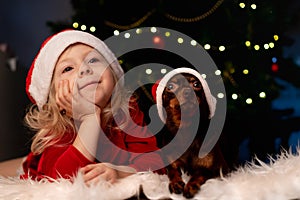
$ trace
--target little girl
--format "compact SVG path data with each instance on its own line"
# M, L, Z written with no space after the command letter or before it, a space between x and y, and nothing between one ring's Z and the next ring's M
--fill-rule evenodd
M29 109L25 117L26 124L36 133L33 139L30 152L23 164L24 173L20 177L25 178L39 179L47 177L55 179L60 178L73 178L80 169L86 184L96 183L101 179L106 180L112 183L118 179L137 172L153 170L158 170L164 166L158 150L155 137L147 129L143 120L143 114L139 109L135 98L124 89L124 73L116 58L104 42L89 33L75 30L65 30L50 37L43 43L39 52L33 62L26 80L26 91L33 104Z

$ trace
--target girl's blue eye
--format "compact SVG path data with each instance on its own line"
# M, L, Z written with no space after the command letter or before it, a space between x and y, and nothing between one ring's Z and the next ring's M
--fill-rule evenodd
M65 73L72 70L74 68L69 66L67 68L66 66L62 72L63 73Z

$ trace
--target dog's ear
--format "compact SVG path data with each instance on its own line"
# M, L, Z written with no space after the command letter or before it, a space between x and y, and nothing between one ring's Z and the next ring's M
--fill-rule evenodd
M170 101L175 98L176 98L176 97L175 93L174 93L170 91L166 90L166 88L165 88L162 94L162 103L165 108L169 106L170 105Z
M170 100L170 98L168 98L168 92L167 94L166 90L165 88L162 94L162 102L164 109L167 105L168 107L168 104Z

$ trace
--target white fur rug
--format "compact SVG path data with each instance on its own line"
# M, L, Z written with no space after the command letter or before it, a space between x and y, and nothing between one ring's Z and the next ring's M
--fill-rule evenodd
M76 177L74 183L62 179L54 182L25 180L21 180L16 177L0 177L0 200L84 200L120 200L136 196L139 200L139 188L142 187L145 195L150 199L185 199L180 195L170 194L168 190L168 178L164 175L160 175L151 172L136 174L121 180L113 185L103 182L91 187L86 187L81 178L80 174ZM193 198L200 200L296 200L300 200L300 159L299 150L297 154L286 152L281 153L276 160L272 160L269 164L257 160L261 165L256 165L252 163L241 167L227 176L219 179L213 179L209 180L201 187L201 191ZM185 180L189 179L186 175Z

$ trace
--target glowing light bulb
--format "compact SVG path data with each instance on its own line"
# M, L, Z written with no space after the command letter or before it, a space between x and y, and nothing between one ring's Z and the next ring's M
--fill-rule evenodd
M255 45L254 48L255 50L259 50L260 48L260 46L259 45Z
M259 95L260 98L266 98L266 93L264 92L260 92Z
M179 44L182 44L184 40L182 39L184 38L178 38L177 41Z
M204 47L204 49L208 50L212 47L208 44L205 44Z
M251 42L250 41L246 41L245 44L248 48L251 44Z
M84 31L86 30L86 25L81 25L81 30Z
M156 27L152 27L151 26L150 31L153 33L157 32L157 28Z
M192 46L196 46L197 44L198 43L194 40L190 40L192 41L190 42Z
M73 25L74 28L78 28L79 26L80 25L76 22L74 22Z
M96 27L92 26L91 25L90 30L91 32L95 32L96 31Z
M117 30L115 30L114 33L115 36L117 36L121 33Z
M124 36L126 38L130 38L130 33L125 33Z
M220 46L219 49L221 51L225 51L225 46Z
M145 70L145 73L149 75L152 74L152 69L149 68Z
M238 95L234 93L234 94L231 95L232 99L236 100L238 97Z
M251 98L247 98L246 101L247 104L252 104L253 102Z
M242 8L245 8L246 4L245 6L245 3L241 2L240 4L239 2L239 6Z
M251 4L251 7L254 11L257 7L256 4Z

